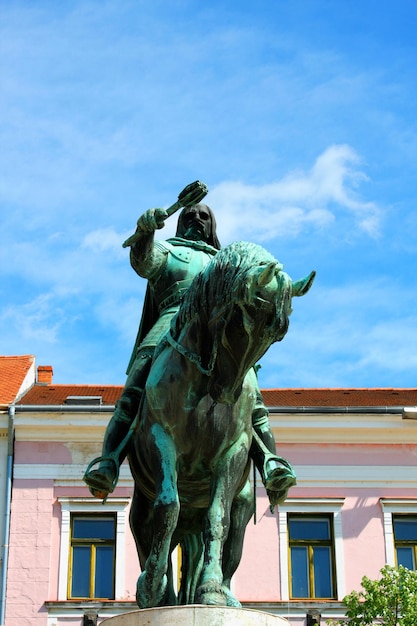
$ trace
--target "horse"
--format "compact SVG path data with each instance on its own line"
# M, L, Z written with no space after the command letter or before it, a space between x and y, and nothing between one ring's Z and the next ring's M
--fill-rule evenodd
M240 562L246 526L250 519L253 507L251 486L248 478L250 465L249 452L252 439L252 416L258 388L254 366L272 344L283 339L288 328L292 297L305 294L313 282L314 272L301 281L293 282L275 258L261 246L238 241L220 250L204 269L195 277L171 323L170 329L158 344L142 401L128 459L135 484L130 515L130 524L135 540L142 572L138 578L136 599L140 608L181 604L200 604L241 606L230 590L230 581ZM181 583L178 596L174 591L171 555L176 546L181 546L182 562Z

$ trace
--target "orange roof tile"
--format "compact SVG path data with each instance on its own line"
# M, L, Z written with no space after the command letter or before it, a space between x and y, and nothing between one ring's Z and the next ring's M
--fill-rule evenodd
M25 394L17 404L32 405L54 405L59 406L65 404L65 401L68 396L102 396L102 405L114 405L120 396L123 389L122 385L118 386L106 385L75 385L53 384L36 384Z
M335 388L329 389L323 388L317 389L296 388L292 389L271 389L261 390L266 405L270 407L290 406L297 407L319 406L326 407L337 407L350 406L355 407L378 406L382 407L389 406L417 406L417 388Z
M293 389L263 389L262 393L265 403L269 407L307 407L311 406L324 407L336 407L351 406L355 407L378 406L417 406L417 388L410 388L404 389L398 388L337 388L329 389L323 388L317 389L295 388ZM67 396L102 396L102 405L114 405L120 396L123 389L122 385L117 386L107 385L72 385L36 384L25 394L17 404L34 405L64 405Z
M0 405L5 406L12 404L15 401L22 389L22 386L29 371L35 361L34 355L24 355L22 356L0 356Z

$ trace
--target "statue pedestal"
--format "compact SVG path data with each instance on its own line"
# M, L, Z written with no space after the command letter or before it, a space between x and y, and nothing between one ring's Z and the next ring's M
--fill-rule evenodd
M161 607L134 611L103 620L100 625L107 626L171 626L175 624L183 626L289 626L289 622L285 619L265 612L249 609L200 605L189 605L187 606Z

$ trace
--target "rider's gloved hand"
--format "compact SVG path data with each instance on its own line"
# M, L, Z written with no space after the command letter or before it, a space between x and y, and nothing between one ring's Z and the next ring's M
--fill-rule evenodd
M161 208L153 208L148 210L137 220L137 228L142 231L151 233L158 229L162 229L168 216L167 212Z

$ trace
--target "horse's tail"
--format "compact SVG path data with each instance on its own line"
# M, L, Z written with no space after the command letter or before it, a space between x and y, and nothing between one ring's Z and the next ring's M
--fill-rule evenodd
M195 601L195 595L201 574L204 556L204 546L201 532L187 535L182 540L180 545L181 549L181 581L178 596L178 604L183 605L193 604Z

